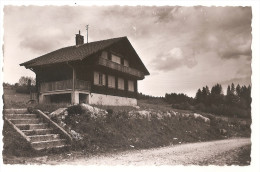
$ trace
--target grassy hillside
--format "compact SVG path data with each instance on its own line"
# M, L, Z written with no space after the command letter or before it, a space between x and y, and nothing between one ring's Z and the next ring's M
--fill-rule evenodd
M223 117L205 113L195 112L211 121L207 122L201 118L197 118L194 116L194 112L182 110L173 109L170 104L166 103L161 99L157 99L153 100L138 100L138 107L124 107L102 106L96 106L97 108L105 110L108 112L105 116L100 113L80 109L79 106L74 106L74 110L66 110L70 112L66 115L62 113L51 118L67 130L72 131L80 135L82 139L76 140L74 147L76 149L84 150L88 152L101 152L110 150L135 149L147 148L164 146L174 144L181 144L191 142L198 142L212 140L223 139L233 137L250 137L251 132L250 127L251 121L242 119ZM5 108L24 108L30 106L46 111L51 112L61 107L67 107L68 105L56 104L30 105L26 104L29 99L29 95L15 93L15 90L8 90L4 89L4 98Z
M191 142L199 142L211 140L224 139L234 137L250 137L250 121L246 121L243 123L238 119L231 118L227 120L224 120L220 117L216 117L210 114L203 114L201 118L196 118L193 112L187 111L179 111L172 109L166 102L157 102L156 104L142 100L138 102L139 107L125 107L99 106L95 109L85 109L80 106L73 106L59 116L51 117L68 131L72 130L80 135L81 139L75 142L75 149L83 149L90 152L124 149L139 149L157 147L175 144L181 144ZM107 110L108 114L99 111L103 110ZM210 120L205 122L204 118Z
M4 104L4 108L24 108L28 106L27 102L30 100L30 96L31 95L27 94L16 93L16 89L4 88L4 93L3 98Z

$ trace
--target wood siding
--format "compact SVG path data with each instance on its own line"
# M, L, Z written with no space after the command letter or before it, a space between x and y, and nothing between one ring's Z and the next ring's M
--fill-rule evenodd
M98 53L85 60L80 61L67 64L65 63L62 64L43 67L36 69L36 77L38 89L38 92L53 92L55 95L55 91L57 92L61 90L72 90L72 84L73 72L72 68L74 68L76 81L75 82L75 89L86 90L92 93L125 97L136 98L137 96L137 80L142 79L144 77L143 73L138 70L124 66L111 61L100 57L101 53ZM97 84L96 86L95 82L94 72L102 73L103 85ZM114 76L114 88L109 88L108 85L109 80L108 75ZM134 83L134 91L128 91L128 80L132 80ZM100 59L105 60L104 62L109 65L99 65L98 62ZM101 55L103 56L109 55L108 56L108 59L112 59L109 56L110 53ZM107 67L111 65L113 67Z

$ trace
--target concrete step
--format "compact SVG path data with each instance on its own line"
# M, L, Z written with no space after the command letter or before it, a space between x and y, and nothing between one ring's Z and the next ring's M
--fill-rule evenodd
M40 124L18 124L14 125L16 126L21 130L26 130L41 129L48 129L48 127L49 129L48 124L44 123Z
M52 129L35 129L33 130L21 130L24 134L28 136L37 135L42 135L51 134L55 131Z
M39 119L10 119L10 121L14 124L38 124L42 121Z
M66 141L66 139L58 139L56 140L49 141L33 142L31 143L32 147L36 150L48 149L55 148L60 148L66 146L67 146Z
M5 114L5 117L8 119L37 119L37 115L35 114Z
M7 114L23 114L28 113L27 109L4 109L4 113Z
M47 134L45 135L36 135L28 136L31 140L31 142L36 142L47 141L51 141L60 139L60 135L58 134Z
M29 114L27 110L28 109L5 109L4 112L4 117L7 119L23 132L26 136L28 141L31 145L34 150L45 151L60 150L64 150L71 146L67 144L66 139L63 139L61 135L56 132L53 128L49 126L49 124L42 121L42 119L39 114ZM24 134L23 137L25 137Z

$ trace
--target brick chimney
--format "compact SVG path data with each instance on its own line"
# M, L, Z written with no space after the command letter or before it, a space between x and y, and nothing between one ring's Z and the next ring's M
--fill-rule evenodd
M80 35L80 29L78 35L77 33L75 38L76 40L76 46L78 46L84 44L84 36Z

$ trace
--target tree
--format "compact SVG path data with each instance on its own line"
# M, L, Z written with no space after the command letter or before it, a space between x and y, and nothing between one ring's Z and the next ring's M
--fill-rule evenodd
M210 92L208 86L202 88L202 93L201 97L202 101L205 105L210 105L209 98Z
M208 86L204 87L202 89L202 96L205 97L210 94L210 92Z
M211 90L210 99L210 103L214 105L224 104L223 103L224 97L222 89L222 86L219 84L217 84L213 86Z
M228 86L226 99L226 103L229 105L234 106L238 106L240 101L240 97L236 94L236 90L234 85L232 82L231 86Z
M236 92L239 97L240 97L241 93L241 86L238 84L236 87Z
M30 83L30 85L35 85L35 83L36 83L34 78L26 76L22 76L19 80L19 86L28 86L28 83Z
M213 86L211 90L211 94L218 95L224 94L223 93L222 86L219 84L217 84Z
M235 87L233 83L231 85L231 94L235 95L236 93Z
M227 95L233 94L231 92L231 90L230 85L228 85L227 90Z
M245 102L247 108L250 108L252 99L251 98L251 86L249 85L248 87L244 86L241 87L240 98L241 100L242 98Z
M202 93L201 89L198 89L197 93L196 94L195 99L196 103L201 103L202 101L201 97L202 99Z

